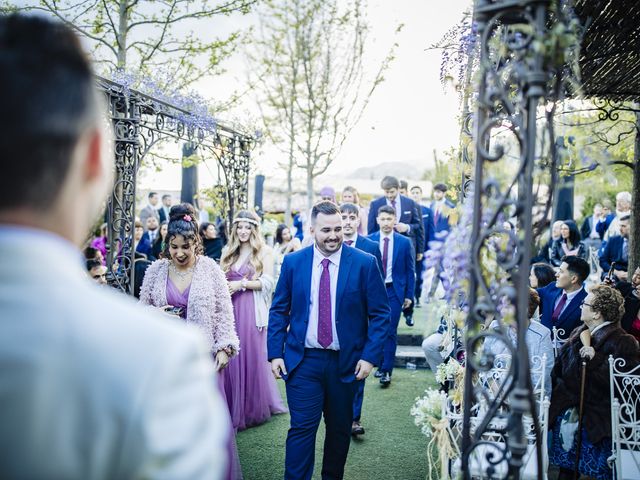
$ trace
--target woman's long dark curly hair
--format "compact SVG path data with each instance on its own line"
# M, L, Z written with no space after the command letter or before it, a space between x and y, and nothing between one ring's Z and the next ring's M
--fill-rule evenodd
M174 206L170 209L169 216L168 230L165 242L163 253L164 258L170 259L169 246L172 239L177 235L183 236L186 240L193 241L195 245L195 252L197 256L203 254L202 240L198 232L198 224L195 209L190 203L183 203Z

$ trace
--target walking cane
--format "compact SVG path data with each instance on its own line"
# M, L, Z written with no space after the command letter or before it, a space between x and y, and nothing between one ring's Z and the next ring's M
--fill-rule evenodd
M581 383L579 407L578 435L574 471L574 480L578 480L579 476L579 461L581 452L582 440L582 426L583 418L584 396L586 376L586 370L587 358L583 357L582 359L581 376ZM589 329L585 329L580 335L581 342L584 346L591 347L591 335Z

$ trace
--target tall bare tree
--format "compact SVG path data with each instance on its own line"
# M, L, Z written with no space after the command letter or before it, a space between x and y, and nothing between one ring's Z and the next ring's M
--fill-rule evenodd
M87 39L91 47L95 62L103 66L103 70L121 69L154 77L160 69L167 74L163 82L170 83L172 90L178 90L191 84L204 76L221 72L221 62L233 52L240 37L240 32L233 32L223 38L215 38L209 34L211 21L216 17L229 15L235 12L246 13L257 0L222 0L215 2L204 0L36 0L24 2L0 1L1 10L16 10L46 13L67 24Z
M252 43L254 50L249 56L253 71L258 80L258 98L268 136L288 154L288 160L284 166L288 174L289 212L293 169L298 167L305 172L308 208L312 206L314 198L314 179L325 172L338 155L350 132L360 119L372 95L384 78L384 73L394 58L396 42L372 72L367 63L369 25L365 15L366 4L365 0L265 0L264 7L259 16L259 27ZM401 25L396 28L396 34L402 29Z

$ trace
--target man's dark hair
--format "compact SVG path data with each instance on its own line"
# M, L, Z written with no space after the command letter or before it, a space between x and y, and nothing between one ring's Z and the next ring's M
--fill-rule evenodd
M410 191L416 189L418 189L421 193L423 192L422 188L418 185L415 185L410 188Z
M626 221L630 220L630 215L625 215L620 217L619 221Z
M433 190L438 190L442 192L446 192L448 188L447 187L444 183L437 183L433 186Z
M170 198L173 196L170 194L163 194L161 198L163 200L168 199L166 198Z
M408 189L408 182L405 180L399 180L399 188L404 189Z
M343 213L359 215L359 209L355 204L347 202L346 202L340 205L340 212Z
M311 222L314 223L316 219L319 214L330 215L340 214L339 207L334 203L330 201L320 201L313 206L311 214Z
M393 188L400 188L400 186L399 182L397 178L392 176L386 176L382 179L381 183L381 187L384 191L385 190Z
M376 216L378 216L382 213L385 213L390 214L394 216L396 215L396 213L395 209L391 206L387 205L384 205L379 208Z
M148 195L148 199L150 199L154 196L157 196L157 192L151 191Z
M98 253L98 249L94 247L88 246L83 250L83 252L85 259L95 259Z
M578 277L580 283L584 282L590 274L590 268L589 263L585 260L579 257L575 256L565 256L560 260L567 264L568 271L574 274Z
M103 266L102 265L102 263L96 260L91 259L87 259L89 260L86 260L86 268L87 272L88 272L95 268Z
M54 203L67 176L74 150L82 134L99 123L98 103L90 61L84 52L78 39L71 29L61 23L41 17L13 14L8 16L0 16L0 99L4 114L0 116L0 156L3 160L3 171L0 177L0 209L22 206L33 208L48 208Z

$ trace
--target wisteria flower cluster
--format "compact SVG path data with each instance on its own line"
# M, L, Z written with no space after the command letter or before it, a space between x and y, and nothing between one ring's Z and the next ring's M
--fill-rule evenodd
M478 42L478 33L476 24L472 20L472 16L467 13L460 23L451 28L434 47L442 49L440 71L440 81L444 87L451 80L455 79L459 85L463 85L470 57Z
M411 414L414 418L414 422L416 426L421 428L421 432L428 437L432 436L435 424L441 420L443 416L443 407L446 397L444 393L431 388L425 391L425 396L416 398L415 405L411 408Z

